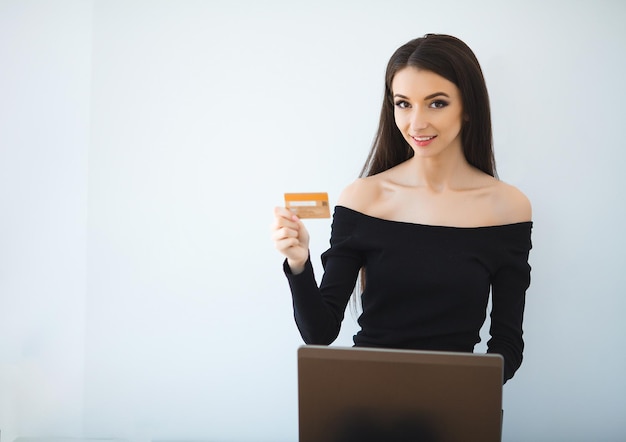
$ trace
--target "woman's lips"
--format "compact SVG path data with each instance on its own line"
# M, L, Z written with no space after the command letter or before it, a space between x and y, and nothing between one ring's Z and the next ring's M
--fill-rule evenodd
M421 136L417 137L414 136L410 137L414 140L417 145L421 147L425 147L429 145L436 137L437 136Z

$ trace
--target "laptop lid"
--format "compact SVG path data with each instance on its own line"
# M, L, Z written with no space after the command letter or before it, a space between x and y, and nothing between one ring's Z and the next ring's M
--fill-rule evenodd
M298 349L299 442L341 442L468 441L499 441L501 437L503 360L500 355L384 349L312 346L303 346Z

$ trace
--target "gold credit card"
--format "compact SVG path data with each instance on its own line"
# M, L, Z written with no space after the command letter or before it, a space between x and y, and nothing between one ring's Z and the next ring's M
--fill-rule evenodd
M300 218L330 218L330 211L328 199L328 194L325 192L320 192L316 193L284 193L285 207Z

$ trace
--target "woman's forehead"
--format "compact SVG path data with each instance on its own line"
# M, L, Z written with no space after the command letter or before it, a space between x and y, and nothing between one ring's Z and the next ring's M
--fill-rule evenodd
M392 80L391 86L393 94L400 94L414 98L425 97L437 92L443 92L450 96L460 94L456 85L442 76L432 71L409 66L401 69L395 74Z

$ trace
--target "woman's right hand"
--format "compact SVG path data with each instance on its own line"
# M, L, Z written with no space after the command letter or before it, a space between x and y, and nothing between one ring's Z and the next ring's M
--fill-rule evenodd
M288 264L293 274L297 274L302 272L309 255L309 234L302 221L295 215L287 209L283 207L275 207L274 212L275 221L272 225L272 238L278 251L286 256Z

